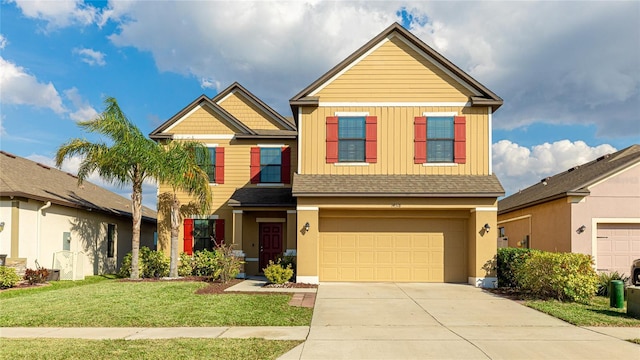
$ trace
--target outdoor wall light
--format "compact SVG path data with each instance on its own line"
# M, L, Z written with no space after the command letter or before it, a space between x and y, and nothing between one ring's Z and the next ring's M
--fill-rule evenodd
M0 232L2 232L4 230L5 222L3 221L4 222L0 222Z
M577 234L580 234L584 232L586 228L586 227L587 226L583 225L579 227L576 231Z
M308 222L306 222L304 226L305 233L306 232L308 232L310 228L310 223Z
M490 225L487 223L483 226L483 230L484 229L486 233L488 233L490 229Z

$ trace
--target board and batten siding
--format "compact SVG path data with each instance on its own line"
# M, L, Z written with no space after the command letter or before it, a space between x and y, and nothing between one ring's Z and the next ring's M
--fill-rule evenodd
M484 107L392 107L323 107L303 109L300 123L302 160L300 174L330 174L351 175L372 174L395 175L489 175L489 137L488 108ZM426 112L453 112L466 117L466 163L449 166L426 166L414 163L414 118ZM371 116L377 116L377 162L362 166L345 166L326 162L326 117L335 116L336 112L366 112Z
M247 126L252 129L256 129L287 130L284 126L280 125L279 126L268 120L269 116L262 110L236 91L228 96L222 101L217 104L223 108L237 119L239 119Z
M321 102L467 102L472 92L424 57L402 40L397 37L393 37L320 90L313 96L318 96Z

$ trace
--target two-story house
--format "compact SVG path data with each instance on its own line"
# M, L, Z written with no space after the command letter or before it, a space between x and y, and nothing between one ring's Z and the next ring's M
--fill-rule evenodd
M354 281L465 282L480 286L494 286L495 235L489 232L496 228L497 200L505 192L491 169L491 115L503 104L500 98L398 24L393 24L290 100L294 122L287 121L236 83L212 99L201 97L151 134L154 139L200 139L216 150L224 146L225 183L212 182L216 209L210 219L234 223L225 232L245 255L247 275L260 272L265 259L285 251L297 256L297 282ZM280 171L288 167L293 177L287 178L283 172L279 181L252 181L256 176L268 178L273 171L270 160L257 164L263 150L281 148ZM160 244L168 244L168 232L160 226ZM196 234L185 220L185 242L190 241L189 230ZM167 217L160 208L159 223ZM274 231L283 235L273 237Z

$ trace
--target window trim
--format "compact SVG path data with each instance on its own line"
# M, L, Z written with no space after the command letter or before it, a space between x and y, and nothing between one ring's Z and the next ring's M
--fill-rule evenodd
M357 164L362 163L366 163L366 139L367 141L366 132L366 115L355 115L351 114L351 115L338 116L338 135L337 140L338 152L338 156L337 163L355 163ZM363 130L362 137L355 138L351 137L347 138L341 138L340 133L340 121L343 119L362 119L362 128ZM358 159L341 160L340 151L340 145L341 141L362 141L362 161L358 161Z
M454 130L453 139L453 158L451 162L428 162L428 150L427 152L427 156L424 163L421 164L425 167L434 167L443 166L452 167L456 167L461 164L455 162L455 117L464 116L456 112L423 112L422 116L426 118L426 124L428 124L428 117L453 117L453 132ZM426 146L428 146L429 139L425 133ZM427 130L428 132L428 125Z
M282 157L283 149L282 151L283 146L275 147L277 146L259 146L260 152L260 163L259 165L260 169L259 174L260 180L258 184L282 184L282 161L283 155ZM263 149L277 150L280 158L280 164L275 165L273 164L262 164L262 153ZM268 166L274 167L278 167L279 169L278 173L279 177L277 181L264 181L263 178L264 173L263 172L263 168Z

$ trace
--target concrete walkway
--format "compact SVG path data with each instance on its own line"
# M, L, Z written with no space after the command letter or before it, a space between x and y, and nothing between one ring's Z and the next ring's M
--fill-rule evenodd
M281 357L281 359L581 359L640 359L640 346L616 338L590 329L577 327L514 302L466 285L442 284L400 284L382 283L374 284L326 283L319 286L310 332L307 341Z

